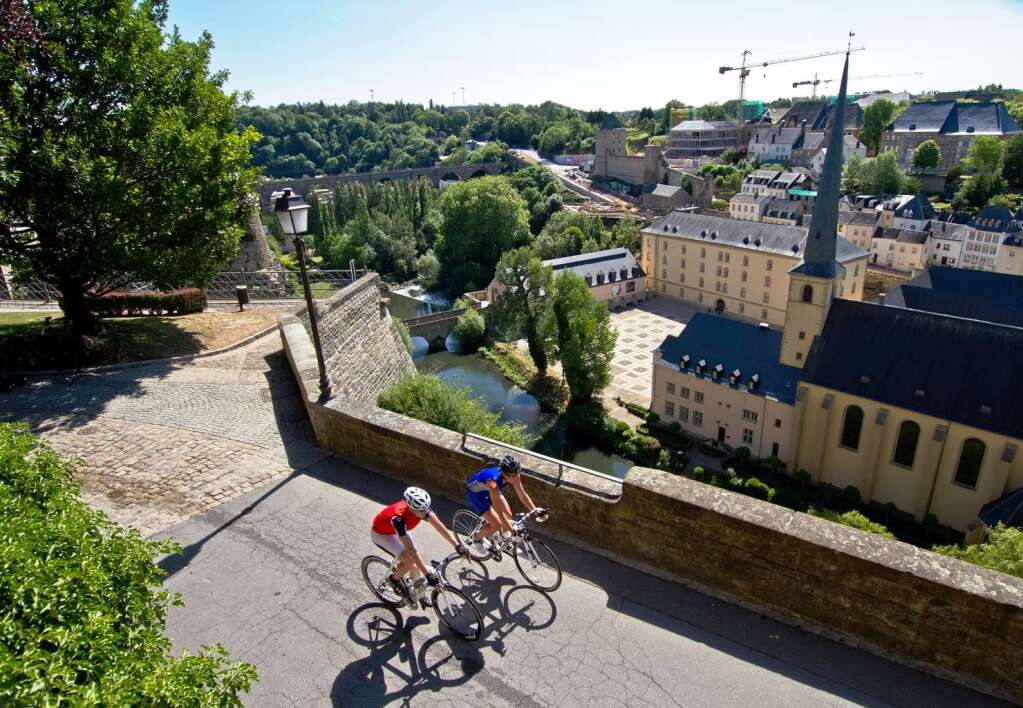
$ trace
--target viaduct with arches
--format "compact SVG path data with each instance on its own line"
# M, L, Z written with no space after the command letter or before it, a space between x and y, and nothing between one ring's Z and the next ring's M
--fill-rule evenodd
M462 181L484 175L495 175L501 172L503 165L500 161L476 164L455 166L437 165L430 167L342 174L295 179L283 179L267 181L259 185L260 205L263 209L271 207L271 195L275 192L289 187L299 194L305 194L314 189L333 189L337 184L356 182L368 184L380 182L424 178L428 179L437 187L441 181Z

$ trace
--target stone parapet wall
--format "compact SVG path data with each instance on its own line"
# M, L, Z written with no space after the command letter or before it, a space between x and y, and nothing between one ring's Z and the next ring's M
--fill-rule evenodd
M384 304L378 274L369 273L324 301L316 302L320 335L328 376L335 394L347 400L375 403L380 392L397 383L405 371L414 371L414 364ZM304 309L298 314L307 327L307 316Z
M652 469L632 468L621 486L543 461L525 460L533 479L527 485L535 502L554 510L546 528L563 539L577 542L611 558L682 581L816 631L951 678L994 694L1023 701L1023 678L1017 670L1023 660L1023 581L1018 579L754 499ZM287 355L306 398L309 415L320 445L364 467L458 500L464 499L464 480L481 465L480 453L497 456L501 449L474 442L473 453L463 448L461 435L362 403L336 397L323 406L315 401L317 364L305 330L295 318L281 318L281 333Z

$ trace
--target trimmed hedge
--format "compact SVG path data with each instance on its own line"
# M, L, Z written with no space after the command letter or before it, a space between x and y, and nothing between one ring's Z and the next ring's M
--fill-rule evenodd
M182 288L166 292L156 291L139 291L135 292L115 291L89 299L90 310L99 317L182 315L203 312L208 304L205 291L198 288Z

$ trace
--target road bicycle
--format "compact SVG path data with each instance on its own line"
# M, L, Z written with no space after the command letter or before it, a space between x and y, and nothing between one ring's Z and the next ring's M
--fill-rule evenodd
M456 537L469 551L471 557L480 562L490 559L500 561L504 552L512 555L517 568L528 583L539 590L549 592L556 590L562 582L562 572L559 561L551 548L538 539L531 536L526 524L540 514L548 513L543 509L537 508L525 514L515 514L511 523L515 534L510 538L500 538L497 531L490 538L489 549L476 536L485 527L486 521L480 516L469 510L459 510L453 516L452 529Z
M468 641L477 641L483 634L483 616L475 602L459 589L448 583L443 577L448 564L462 557L456 552L447 556L440 561L430 561L437 573L439 582L432 588L422 576L414 585L405 575L399 580L404 592L399 595L389 580L398 562L396 558L388 561L378 556L370 555L363 559L361 569L364 580L373 594L384 603L394 608L407 607L425 610L432 607L440 623L458 636Z

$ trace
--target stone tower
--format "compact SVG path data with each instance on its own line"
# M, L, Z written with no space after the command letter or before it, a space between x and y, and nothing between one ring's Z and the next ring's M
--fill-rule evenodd
M847 54L836 105L833 126L828 136L827 151L818 187L818 193L805 244L802 262L789 271L789 288L780 359L783 364L802 368L813 339L822 330L834 296L836 281L844 276L844 269L836 260L838 209L841 175L843 164L843 130L846 100L849 58Z
M600 127L596 132L594 150L595 155L592 174L606 179L610 177L610 172L608 168L609 157L627 155L626 142L626 129L614 114L608 113Z

